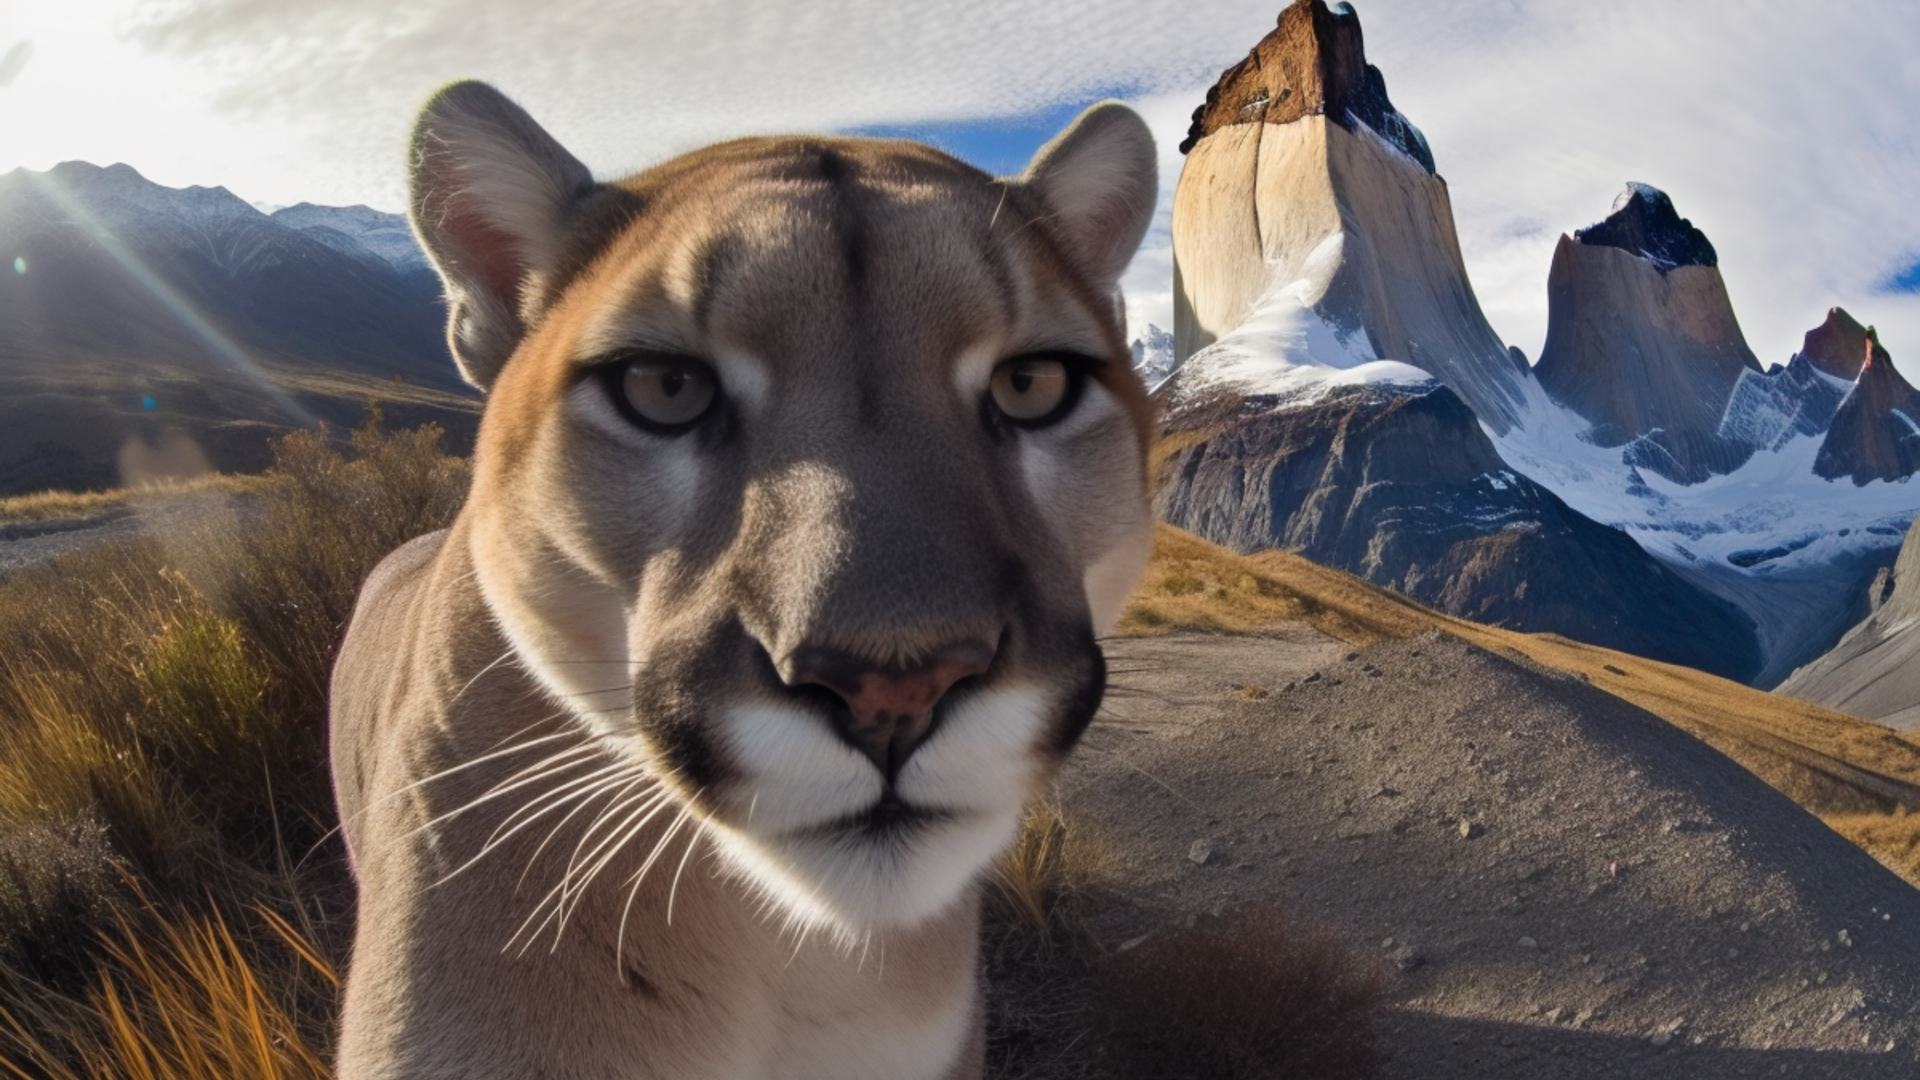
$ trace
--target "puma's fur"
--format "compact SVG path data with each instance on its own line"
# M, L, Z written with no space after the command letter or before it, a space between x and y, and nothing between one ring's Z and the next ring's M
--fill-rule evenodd
M997 180L927 147L895 141L801 138L729 141L603 186L522 111L487 86L465 82L430 101L413 136L413 222L446 281L456 359L488 396L468 502L453 527L394 552L366 584L333 679L335 785L361 894L338 1059L341 1078L976 1078L982 1062L976 883L1099 705L1105 678L1097 636L1110 628L1145 561L1151 535L1143 469L1149 406L1127 362L1116 283L1153 211L1156 163L1144 124L1116 104L1091 108L1016 177Z

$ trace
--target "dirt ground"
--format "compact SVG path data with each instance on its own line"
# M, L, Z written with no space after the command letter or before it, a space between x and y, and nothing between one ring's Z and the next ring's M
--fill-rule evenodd
M1098 952L1136 946L1213 913L1271 901L1303 923L1326 928L1384 974L1387 1000L1376 1027L1390 1080L1474 1078L1907 1078L1920 1076L1920 893L1726 757L1668 724L1573 677L1433 634L1357 650L1304 626L1271 636L1134 639L1111 644L1108 706L1057 785L1069 827L1092 836L1106 855L1101 898L1085 916Z

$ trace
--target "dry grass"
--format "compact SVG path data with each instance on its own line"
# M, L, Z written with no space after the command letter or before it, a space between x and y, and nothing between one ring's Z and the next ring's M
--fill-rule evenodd
M1065 909L1096 886L1111 863L1100 841L1090 830L1070 824L1058 802L1049 796L1028 809L1016 842L999 858L988 880L989 922L1031 940L1041 950L1051 949L1073 935Z
M113 511L133 508L147 501L200 493L241 494L259 490L267 482L263 476L208 474L188 480L159 480L138 486L91 492L50 491L0 498L0 527L74 518L94 518Z
M93 984L77 999L13 980L8 987L12 1008L0 1007L0 1045L12 1042L13 1053L0 1052L0 1073L24 1080L228 1080L244 1077L266 1080L327 1080L324 1044L312 1037L330 1026L328 1005L339 984L332 967L299 931L265 908L252 920L279 942L242 941L217 910L205 916L173 916L150 909L132 914L116 913L100 936L101 957ZM257 968L255 958L268 951L280 953L274 966Z
M1901 811L1885 814L1831 815L1824 819L1829 826L1873 855L1877 859L1920 889L1920 814Z
M1118 632L1129 637L1179 632L1251 633L1281 624L1304 622L1338 639L1360 645L1420 632L1430 625L1430 613L1410 602L1373 588L1328 587L1297 575L1282 574L1174 527L1158 525L1154 551L1145 579L1124 610Z
M1657 715L1709 743L1809 809L1824 815L1888 813L1898 807L1920 810L1920 745L1883 727L1789 697L1768 693L1692 670L1547 635L1523 634L1443 615L1344 574L1279 550L1242 556L1171 527L1161 525L1147 581L1123 615L1121 633L1146 634L1179 630L1251 632L1283 622L1305 622L1334 637L1357 645L1439 629L1484 648L1582 676L1596 686Z
M244 512L217 500L155 523L158 532L111 542L20 572L0 584L0 974L0 1076L211 1078L322 1076L332 1025L332 990L324 958L342 945L352 903L327 778L324 732L327 672L360 583L378 560L404 540L447 523L465 495L466 465L439 452L436 429L386 435L371 427L355 433L345 454L323 433L298 433L277 444L275 469L253 483Z

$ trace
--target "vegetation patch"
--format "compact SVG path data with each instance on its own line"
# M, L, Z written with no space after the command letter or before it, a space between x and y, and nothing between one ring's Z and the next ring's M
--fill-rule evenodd
M336 994L332 971L351 923L352 889L335 829L324 733L329 668L362 579L391 548L449 522L466 493L467 465L440 452L437 428L386 434L374 419L342 447L324 432L299 432L277 441L273 470L248 482L211 482L170 496L197 500L192 514L155 514L152 528L29 568L0 583L0 1075L55 1078L324 1077ZM86 512L117 498L85 496L77 502L8 500L13 514ZM127 499L163 500L169 493L142 492Z

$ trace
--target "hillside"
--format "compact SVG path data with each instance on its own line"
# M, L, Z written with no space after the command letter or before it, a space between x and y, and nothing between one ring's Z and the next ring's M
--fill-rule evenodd
M403 217L360 208L291 207L268 216L221 188L172 189L150 182L129 166L66 162L42 173L19 169L0 177L0 235L7 236L13 272L0 274L0 496L57 488L97 488L204 471L257 471L268 465L268 438L324 420L339 429L359 424L370 400L379 400L392 424L441 423L457 450L470 445L479 397L459 380L446 350L438 279L412 240Z

